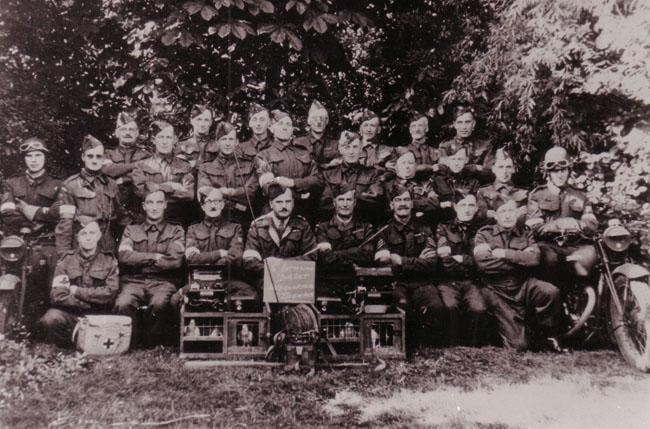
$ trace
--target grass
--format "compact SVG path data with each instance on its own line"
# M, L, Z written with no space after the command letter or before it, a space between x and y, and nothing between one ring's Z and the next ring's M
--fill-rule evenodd
M343 406L344 412L337 414L326 413L324 406L341 391L357 391L365 397L386 398L403 389L421 392L453 387L467 391L490 385L496 379L514 383L529 381L532 377L545 376L559 378L578 373L594 376L594 383L607 383L608 377L619 376L643 377L627 366L614 351L575 352L561 355L545 353L518 353L496 348L453 348L449 349L424 349L417 352L409 362L391 362L385 371L377 374L365 369L322 370L312 377L270 368L223 368L204 370L187 370L171 349L161 349L134 352L126 355L84 362L75 366L74 370L39 376L43 382L38 386L28 382L29 372L16 371L17 361L25 358L24 353L12 361L11 354L0 355L0 366L15 376L4 381L25 387L6 400L0 410L0 427L23 428L145 427L142 423L157 422L195 414L205 417L170 424L165 427L316 427L415 427L417 423L410 414L397 412L380 414L367 421L360 418L360 408ZM51 361L61 360L61 351L53 347L39 345L29 349L29 353ZM447 427L464 427L461 422ZM502 427L497 424L477 427Z

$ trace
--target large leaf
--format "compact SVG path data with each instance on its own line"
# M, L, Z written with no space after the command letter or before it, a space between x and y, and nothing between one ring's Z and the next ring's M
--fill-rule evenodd
M297 51L301 51L303 47L303 44L299 37L292 31L287 29L285 29L285 31L291 47Z
M191 15L193 15L201 11L204 6L204 4L200 2L196 1L190 1L183 4L183 8Z
M244 28L242 24L238 23L234 23L231 27L232 34L237 38L241 40L245 39L247 35L246 29Z
M277 30L271 33L271 40L276 43L281 44L283 43L286 37L286 33L283 28L278 28Z
M312 26L318 33L325 33L327 30L327 24L324 19L320 16L318 16L314 18Z
M224 38L230 34L231 30L231 25L226 23L222 25L221 25L218 32L219 37Z
M273 24L265 24L260 26L259 25L257 32L259 34L271 33L275 31L278 27L277 25Z
M266 0L260 0L259 6L263 12L270 14L274 13L275 9L273 5L270 1Z
M335 15L327 13L323 13L325 14L321 14L320 17L321 18L326 22L330 24L336 24L339 22L339 18Z
M302 15L307 9L307 5L304 3L300 1L299 0L296 4L296 9L298 13Z
M296 5L296 0L290 0L286 3L285 8L288 11Z
M175 31L166 31L161 38L161 42L166 46L173 44L179 34Z
M201 16L204 20L208 21L212 19L212 18L219 13L217 11L214 7L207 5L201 9Z
M185 31L184 31L180 33L179 42L180 43L182 47L188 47L194 43L195 43L195 39L193 37L189 32Z

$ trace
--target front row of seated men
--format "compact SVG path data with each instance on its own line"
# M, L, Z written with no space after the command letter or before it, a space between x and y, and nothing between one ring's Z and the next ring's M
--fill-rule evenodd
M245 243L241 226L223 217L224 197L218 188L203 189L199 196L204 215L203 221L190 227L186 236L181 226L165 221L166 194L159 190L148 193L142 202L146 218L142 223L126 226L118 250L118 260L97 247L103 232L94 220L79 225L77 249L65 254L57 264L51 292L52 308L42 317L40 324L47 338L56 343L67 343L77 318L83 314L112 311L133 317L135 336L141 328L136 313L140 307L147 307L153 320L147 339L156 343L177 335L172 323L182 299L183 264L224 264L230 274L228 288L260 296L265 258L318 260L319 294L341 294L353 289L352 264L391 266L397 282L394 292L395 303L407 310L409 335L429 343L444 329L446 342L457 345L464 336L460 331L464 320L469 320L469 344L477 345L488 308L494 313L500 335L505 346L523 349L529 347L530 327L543 338L555 335L562 324L563 314L559 291L554 285L533 278L530 269L540 264L540 250L532 235L520 222L520 211L515 200L504 198L495 202L493 217L497 223L480 227L477 199L473 194L457 197L453 203L456 215L452 221L439 224L436 232L415 212L412 191L399 184L391 188L389 197L392 216L388 224L373 233L373 228L355 217L355 189L343 187L336 189L333 201L335 213L331 220L318 224L315 234L306 220L294 212L294 195L291 189L272 183L268 189L269 213L252 221ZM464 310L469 314L466 319L460 312Z

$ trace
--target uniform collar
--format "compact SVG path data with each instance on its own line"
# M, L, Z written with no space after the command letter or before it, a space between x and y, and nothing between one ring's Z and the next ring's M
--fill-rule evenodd
M287 148L291 145L292 141L292 139L286 141L282 141L277 139L274 139L272 145L279 149L279 150L283 150Z
M394 216L393 215L392 221L394 225L397 230L401 231L407 228L410 228L412 224L414 217L412 213L411 215L407 222L405 223Z
M348 230L352 228L355 222L354 217L350 218L347 222L344 222L339 216L335 214L332 218L332 224L336 226L340 231L344 231Z
M80 175L85 181L91 184L93 184L95 180L97 180L104 184L106 183L106 177L100 172L98 172L94 173L89 171L85 168L82 168Z
M88 261L94 260L98 253L98 249L96 248L94 252L88 253L84 252L82 249L77 250L81 260Z
M154 154L154 159L158 162L165 162L171 165L172 162L174 157L174 153L173 152L167 155L164 155L157 153Z
M146 220L144 224L144 227L145 231L149 232L154 231L161 231L164 227L164 223L165 222L161 221L157 223L152 223L148 220Z
M210 228L217 227L221 226L222 222L222 216L216 217L217 218L212 218L205 216L203 220L203 224L207 227Z
M513 186L512 183L505 183L495 182L494 184L495 190L499 192L503 189L505 188L508 191L512 190Z

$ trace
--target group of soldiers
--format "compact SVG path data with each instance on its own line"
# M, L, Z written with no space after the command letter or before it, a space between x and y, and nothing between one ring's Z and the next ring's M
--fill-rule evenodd
M247 115L252 138L240 143L236 125L218 120L209 105L194 105L190 112L191 137L180 140L174 125L163 116L153 117L146 138L134 112L120 112L116 122L117 147L110 149L90 135L81 142L81 171L63 181L50 177L45 166L49 150L44 141L32 137L19 146L27 170L5 181L0 213L6 232L28 227L33 232L54 234L54 245L39 247L40 268L51 271L48 282L29 286L49 293L49 306L36 325L46 340L66 345L77 319L84 314L113 312L133 317L135 331L148 330L140 338L156 343L169 341L178 331L173 328L183 298L187 267L199 264L225 267L228 289L261 298L265 262L270 258L317 261L317 296L344 296L355 287L354 266L391 266L396 282L393 302L406 310L409 334L420 343L481 345L492 314L504 346L525 350L533 339L552 339L566 326L561 299L562 280L555 275L571 271L577 276L588 276L593 250L585 245L558 247L552 240L553 235L573 228L587 234L596 230L597 222L583 192L568 185L572 162L564 149L555 146L546 153L543 164L547 182L530 192L512 185L515 168L511 155L474 135L475 115L469 106L458 106L454 112L455 138L436 145L428 141L428 117L415 113L408 124L412 141L389 145L382 143L380 116L365 108L352 115L356 130L342 132L337 140L328 138L328 111L315 100L307 113L308 134L296 138L291 114L252 103ZM151 324L140 326L138 311L146 307Z

